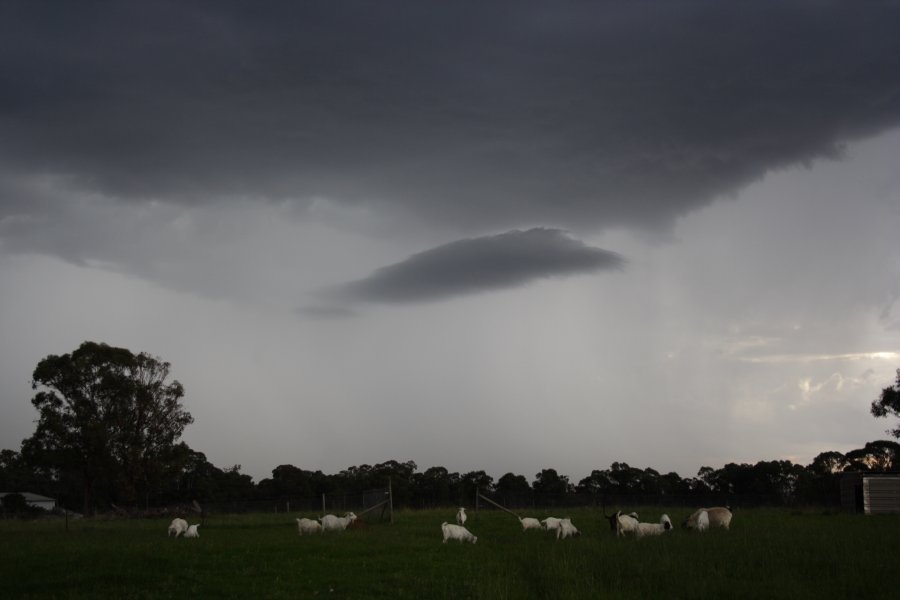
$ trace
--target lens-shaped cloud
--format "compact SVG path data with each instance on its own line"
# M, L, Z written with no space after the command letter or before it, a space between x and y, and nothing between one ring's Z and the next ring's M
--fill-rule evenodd
M496 235L459 240L415 254L401 262L378 269L366 278L339 286L333 295L338 299L351 302L399 303L437 300L460 295L520 286L537 279L624 268L625 260L617 253L590 246L559 229L535 228L525 231L516 230Z

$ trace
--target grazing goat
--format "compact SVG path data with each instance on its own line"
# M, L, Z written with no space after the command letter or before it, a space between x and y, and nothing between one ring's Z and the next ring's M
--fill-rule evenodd
M629 533L637 533L639 521L637 512L633 512L627 515L621 514L621 511L617 511L614 515L606 516L610 523L611 529L618 537L622 537Z
M460 507L456 515L456 523L459 525L464 525L467 519L467 516L464 507Z
M322 532L322 525L316 520L304 518L297 518L298 534L302 536L304 534L312 534Z
M580 533L575 526L574 526L569 518L565 518L560 521L556 534L557 540L563 539L574 536L580 536Z
M610 524L610 530L618 536L624 535L625 531L630 531L629 526L630 528L631 523L625 523L625 530L623 530L620 522L620 517L626 520L632 519L636 522L638 519L638 513L632 512L627 515L621 515L621 510L611 515L607 515L604 508L603 514Z
M323 532L331 530L342 531L347 528L348 525L357 519L357 516L352 512L347 512L344 517L339 517L330 514L325 516L320 519Z
M188 523L184 519L178 518L174 518L168 528L167 536L171 536L174 532L176 538L180 535L184 533L188 530Z
M184 535L185 538L200 538L198 528L199 524L190 525Z
M648 535L660 535L672 529L672 524L667 514L663 514L660 519L660 523L649 523L639 522L636 532L637 537L642 537Z
M713 507L711 508L703 508L699 509L693 513L683 522L682 527L689 529L696 529L701 531L707 528L720 527L726 530L730 530L730 523L732 519L732 513L729 507ZM705 512L706 526L702 529L700 521L701 515Z
M457 540L461 543L467 541L475 544L478 538L461 525L455 525L444 522L441 526L443 537L443 543L446 543L448 539L453 539Z
M709 516L708 511L704 510L699 513L697 520L697 530L701 532L705 531L709 529Z
M562 519L554 517L548 517L540 521L543 525L546 530L550 531L558 529L560 523Z
M521 524L524 531L531 529L542 529L541 522L535 518L525 517L527 518L521 518L520 516L519 520Z

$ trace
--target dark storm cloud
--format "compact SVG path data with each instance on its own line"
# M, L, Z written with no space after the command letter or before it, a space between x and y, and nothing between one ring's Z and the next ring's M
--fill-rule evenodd
M337 291L336 298L346 300L394 303L435 300L459 295L518 286L539 278L568 275L620 268L624 265L624 260L616 253L589 246L559 230L542 228L536 228L526 231L513 231L491 236L460 240L418 253L401 262L379 269L367 278L345 285Z
M470 232L544 224L574 228L623 225L656 228L776 168L838 153L841 143L897 124L900 114L900 8L896 2L678 1L612 2L179 2L4 2L0 12L0 167L19 176L59 176L79 190L131 201L214 202L226 197L291 199L302 205L315 197ZM22 207L23 198L2 197L0 218Z

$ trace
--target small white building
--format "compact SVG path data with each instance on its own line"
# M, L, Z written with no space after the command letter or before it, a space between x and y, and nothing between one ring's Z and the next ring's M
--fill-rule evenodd
M40 495L28 492L0 492L0 502L1 504L4 497L10 494L16 493L24 497L27 504L30 506L45 509L43 510L51 511L55 509L56 503L55 499Z
M900 513L900 473L867 473L851 472L844 474L841 480L841 495L842 505L846 511L862 513L868 515L877 514Z

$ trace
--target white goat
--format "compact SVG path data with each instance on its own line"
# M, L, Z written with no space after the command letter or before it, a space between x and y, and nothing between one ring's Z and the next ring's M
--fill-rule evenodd
M710 508L703 508L699 509L690 515L683 523L683 527L690 529L696 529L702 531L708 528L716 527L720 527L726 530L730 530L730 523L733 517L731 510L727 507L714 507ZM700 521L702 513L706 513L705 521L706 525L702 530Z
M648 535L660 535L672 529L672 524L667 514L663 514L660 519L659 523L648 523L640 522L636 531L637 537L642 537Z
M466 510L464 507L460 507L456 515L456 523L459 525L464 525L467 519Z
M543 525L546 530L550 531L558 529L560 523L562 519L554 517L548 517L540 521Z
M579 536L580 533L568 517L560 520L556 535L557 540L564 539L568 537Z
M701 510L698 515L696 520L697 526L697 530L701 532L708 530L710 525L709 514L707 510Z
M187 530L184 534L184 538L198 538L200 537L198 529L199 524L194 524L189 526Z
M302 536L304 534L313 534L322 532L322 525L316 520L304 518L297 518L298 534Z
M342 531L346 529L348 525L357 519L357 516L352 512L347 512L344 517L339 517L330 514L325 516L320 519L323 532L331 530Z
M475 544L478 538L468 531L464 526L451 524L444 522L441 526L443 537L443 543L446 543L448 539L452 539L457 540L461 543L467 541Z
M520 516L519 521L522 526L524 532L529 529L542 529L541 522L535 518L526 517L522 519Z
M171 536L174 532L176 538L188 530L188 523L184 519L178 518L174 518L168 528L167 536Z
M607 515L604 508L603 515L608 521L612 532L619 536L623 534L620 527L619 519L621 515L621 510L611 515ZM638 513L634 512L623 516L633 518L634 520L638 520Z
M621 511L617 511L617 513L611 517L609 517L611 526L617 537L623 537L629 533L637 534L639 523L637 513L633 512L627 515L621 514Z

